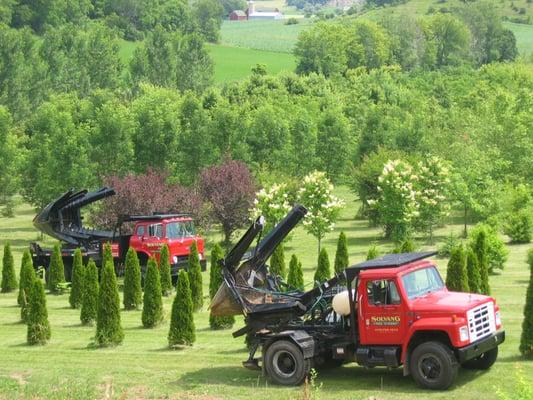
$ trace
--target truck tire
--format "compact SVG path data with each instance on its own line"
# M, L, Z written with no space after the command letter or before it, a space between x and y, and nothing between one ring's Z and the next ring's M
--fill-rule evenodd
M434 390L444 390L450 387L453 383L457 375L458 364L455 356L449 347L440 342L430 341L418 345L413 351L411 355L409 364L410 372L414 379L421 387Z
M265 354L264 363L267 375L272 382L281 385L291 386L300 385L304 381L310 370L311 366L311 361L304 358L303 354L299 347L292 342L287 340L278 340L269 346Z
M467 361L462 364L462 367L466 369L481 370L486 370L490 368L495 362L497 358L498 354L498 347L494 348L484 353L477 357Z

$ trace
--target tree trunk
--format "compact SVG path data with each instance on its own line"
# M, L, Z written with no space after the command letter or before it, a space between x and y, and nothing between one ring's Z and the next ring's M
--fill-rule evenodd
M224 247L229 251L231 247L231 236L232 232L230 228L225 226L223 227L224 235Z

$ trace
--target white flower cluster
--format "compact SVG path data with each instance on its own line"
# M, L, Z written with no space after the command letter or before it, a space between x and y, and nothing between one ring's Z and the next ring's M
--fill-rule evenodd
M285 184L275 184L270 187L261 189L256 193L256 197L254 200L254 207L250 210L252 219L254 219L262 215L269 226L273 226L283 218L290 210L291 206L288 200L287 185Z

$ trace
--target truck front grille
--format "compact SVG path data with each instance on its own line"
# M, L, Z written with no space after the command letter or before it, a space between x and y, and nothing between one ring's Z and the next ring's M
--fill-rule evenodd
M494 312L494 302L488 302L468 311L467 314L470 342L474 342L495 332L496 330Z

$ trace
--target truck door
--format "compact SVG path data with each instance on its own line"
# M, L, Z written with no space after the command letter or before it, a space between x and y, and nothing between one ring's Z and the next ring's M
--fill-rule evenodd
M406 327L405 310L401 300L400 293L397 285L394 279L370 279L363 283L364 292L361 296L360 306L360 332L362 344L402 344Z

